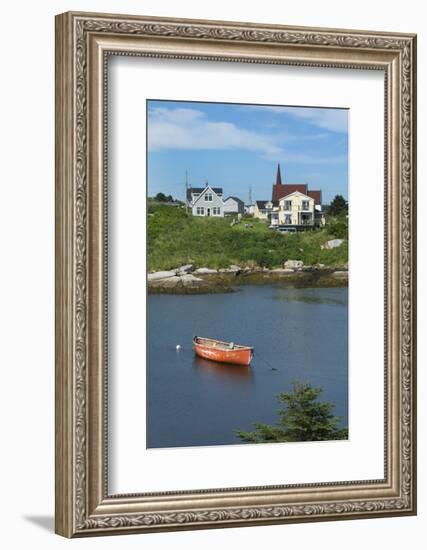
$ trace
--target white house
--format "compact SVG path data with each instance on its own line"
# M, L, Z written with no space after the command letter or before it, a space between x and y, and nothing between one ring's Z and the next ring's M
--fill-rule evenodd
M245 213L249 215L254 215L255 211L255 204L245 204L244 209L245 209Z
M192 214L194 216L207 216L224 217L224 203L222 198L223 194L222 188L211 187L207 182L204 188L197 188L189 187L187 190L187 207L191 208Z
M281 225L304 226L318 227L324 225L325 221L323 213L320 205L316 205L314 198L297 191L283 197L279 201L279 222Z
M222 202L224 202L224 211L225 215L230 214L244 214L244 202L240 199L236 197L232 196L230 196Z
M279 225L279 208L271 201L256 201L254 211L254 217L263 220L268 220L271 225Z
M291 184L287 183L283 184L281 176L280 165L277 168L276 183L273 185L271 201L255 201L254 217L264 220L268 220L271 225L293 226L301 229L319 227L325 224L325 220L322 210L322 194L321 190L309 190L307 183L301 183Z
M315 206L313 198L298 191L296 191L279 199L279 222L283 225L314 225L314 220Z

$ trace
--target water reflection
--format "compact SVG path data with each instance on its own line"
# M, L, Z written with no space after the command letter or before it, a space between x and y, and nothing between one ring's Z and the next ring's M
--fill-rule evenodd
M324 390L322 398L335 404L334 414L343 418L343 426L348 423L348 381L347 372L348 350L347 288L315 289L283 289L267 285L241 287L240 292L221 295L149 295L148 315L147 420L147 446L151 448L178 447L184 446L241 444L235 433L236 429L253 431L253 422L272 424L277 421L277 393L290 389L294 379L310 382ZM223 364L195 357L191 345L194 333L255 346L255 354L250 367ZM182 345L181 351L176 351L176 344Z
M198 374L214 377L218 379L224 378L223 379L228 382L250 383L252 381L253 375L251 368L243 365L233 365L225 363L220 363L199 357L195 355L193 362L193 366L196 370Z
M347 306L348 301L346 296L337 296L332 294L328 295L327 288L325 293L319 294L318 289L277 289L277 292L272 297L273 300L278 300L290 303L295 302L310 304L336 305L343 306Z

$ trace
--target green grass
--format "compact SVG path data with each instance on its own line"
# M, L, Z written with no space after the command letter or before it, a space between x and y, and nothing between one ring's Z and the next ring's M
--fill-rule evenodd
M340 235L332 233L333 224L320 230L303 232L292 234L284 234L268 229L267 224L252 218L244 218L241 223L230 228L231 218L211 218L193 217L182 208L173 208L168 206L150 205L148 217L148 266L150 271L155 270L171 269L192 262L198 267L220 268L235 264L243 266L281 267L287 259L302 260L306 266L320 263L330 266L340 266L348 261L348 243L346 239L341 247L330 250L321 250L320 245L332 238L342 238L344 229L340 224L336 231ZM246 228L245 223L252 224L253 228Z

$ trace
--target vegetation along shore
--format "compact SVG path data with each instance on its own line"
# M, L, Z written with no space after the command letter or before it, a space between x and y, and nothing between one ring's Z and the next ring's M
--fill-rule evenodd
M295 233L284 233L270 229L265 222L244 216L239 220L228 217L218 219L190 216L184 208L148 203L148 288L150 293L184 293L182 294L229 292L242 284L263 284L272 283L287 286L316 286L325 287L348 286L348 221L345 216L329 217L324 227L315 231L307 231Z

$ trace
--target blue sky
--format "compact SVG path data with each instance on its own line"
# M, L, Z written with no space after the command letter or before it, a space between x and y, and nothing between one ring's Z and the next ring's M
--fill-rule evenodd
M323 203L328 203L338 193L348 199L348 111L343 109L267 106L215 103L184 102L149 100L147 104L148 114L148 191L149 197L161 192L182 200L185 192L185 173L188 169L188 181L193 187L202 186L207 181L213 186L223 187L225 196L234 195L248 203L248 190L251 185L253 200L270 199L278 162L281 163L282 183L307 183L310 189L321 189L323 193Z

